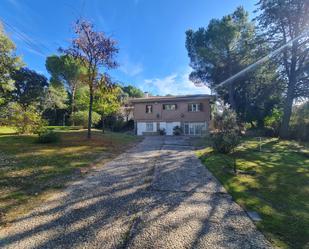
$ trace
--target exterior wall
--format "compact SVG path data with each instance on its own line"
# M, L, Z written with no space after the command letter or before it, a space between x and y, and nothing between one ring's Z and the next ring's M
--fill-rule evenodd
M193 122L201 122L205 121L208 123L210 120L210 108L209 99L195 99L191 100L187 100L162 102L155 102L151 100L146 103L134 103L134 119L137 121L147 121L168 122L184 122L188 121ZM196 112L188 112L188 103L202 103L203 107L202 111ZM163 104L177 104L177 110L163 110ZM146 105L152 105L153 110L152 113L146 113Z
M139 100L134 100L134 118L136 125L136 135L143 135L158 134L159 129L165 129L167 135L173 135L173 129L175 126L179 126L183 129L184 135L203 135L211 127L210 112L210 99L206 97L197 97L192 96L192 98L186 97L186 98L162 99L156 99L152 98ZM202 110L195 112L191 112L187 109L189 104L202 104ZM163 104L176 104L177 106L176 110L163 110ZM147 131L146 127L146 123L153 123L153 131ZM146 105L152 105L152 113L146 113Z
M183 134L186 135L195 136L199 136L207 134L208 128L209 127L207 122L206 121L204 122L184 122L182 125Z
M137 122L137 135L141 135L155 133L157 132L157 123L155 122ZM152 131L147 131L146 127L146 123L153 123L153 127Z
M173 135L174 130L172 129L177 126L181 127L181 123L179 122L159 122L159 125L160 129L164 129L166 133L166 135Z
M140 121L136 123L136 134L139 135L158 135L159 133L159 129L164 129L166 135L173 135L174 131L174 127L178 126L182 128L183 134L184 135L195 136L199 136L207 134L207 133L209 126L207 122L206 121L202 122L158 122ZM146 128L148 123L152 124L153 129L151 131Z

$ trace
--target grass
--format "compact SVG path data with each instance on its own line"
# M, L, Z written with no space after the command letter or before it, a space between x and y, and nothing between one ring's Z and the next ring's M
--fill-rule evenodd
M91 140L86 139L86 131L62 127L58 130L57 127L51 127L55 132L59 132L61 138L60 142L53 144L37 144L37 135L16 135L11 127L0 127L0 226L12 221L20 215L29 210L55 192L64 187L66 183L80 177L90 170L91 163L99 159L103 162L110 160L124 151L139 139L128 134L106 132L105 134L97 130L93 130L93 135Z
M4 135L15 134L16 132L17 131L13 128L8 126L0 126L0 135Z
M50 130L63 131L77 130L81 130L82 128L82 126L48 126L49 131Z
M309 153L306 144L302 145L293 141L284 141L277 139L263 138L261 145L261 152L259 146L259 140L255 138L244 138L240 146L238 146L234 154L229 156L213 152L209 145L197 152L202 161L206 166L220 181L235 200L238 203L247 210L253 210L259 213L263 220L257 223L257 226L275 246L282 248L309 248ZM231 173L232 165L232 160L231 156L235 157L238 169L246 171L256 171L256 175L245 175L241 174L235 175Z

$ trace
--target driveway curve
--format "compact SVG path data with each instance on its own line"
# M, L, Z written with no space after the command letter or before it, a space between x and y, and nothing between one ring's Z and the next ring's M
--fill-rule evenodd
M130 248L134 249L159 248L271 248L270 244L256 228L242 208L235 203L222 186L200 162L195 156L188 139L184 137L146 137L141 143L102 167L98 167L85 178L72 184L60 194L54 196L47 202L30 213L17 220L7 228L0 230L0 248Z

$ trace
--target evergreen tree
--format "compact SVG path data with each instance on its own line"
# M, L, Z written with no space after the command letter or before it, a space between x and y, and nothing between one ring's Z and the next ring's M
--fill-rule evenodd
M281 74L281 79L285 84L285 91L284 110L280 133L280 137L287 137L292 110L293 100L300 98L309 98L309 20L308 16L309 10L309 0L275 0L271 1L267 0L260 0L258 3L258 12L260 13L257 19L259 22L260 28L264 31L263 35L267 38L267 42L271 44L272 49L276 49L284 45L289 41L293 41L291 45L287 48L275 58L278 64L278 69Z
M21 66L21 62L20 58L15 55L15 46L14 44L5 33L3 27L0 22L0 106L6 103L9 99L9 97L8 93L12 91L14 88L14 82L11 76L12 72L16 70Z
M220 83L228 79L240 71L253 63L267 52L267 47L260 41L255 29L254 23L250 22L248 18L248 14L242 7L238 7L235 12L220 19L215 19L211 20L207 28L201 28L196 31L190 30L186 32L186 45L190 61L190 66L194 69L190 75L190 79L197 84L205 84L209 87L217 92L218 96L231 106L236 112L239 118L243 121L252 123L255 121L262 127L264 118L269 113L274 105L278 104L278 96L282 91L276 80L276 69L273 64L267 63L251 71L224 85L219 87Z

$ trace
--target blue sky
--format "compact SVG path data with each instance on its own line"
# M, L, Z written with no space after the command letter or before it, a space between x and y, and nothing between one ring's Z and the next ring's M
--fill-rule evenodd
M210 93L206 87L197 87L187 79L190 72L189 61L185 47L185 30L194 29L207 25L212 18L219 18L234 11L236 7L241 5L251 13L255 8L253 0L146 0L55 0L0 0L0 17L4 24L6 32L14 41L17 47L17 54L21 56L28 67L49 76L45 68L45 62L46 56L57 53L57 48L69 46L73 34L72 30L74 21L81 16L93 22L96 30L103 31L118 41L119 53L117 59L120 65L118 69L109 72L115 80L135 85L145 91L160 95L177 94Z

